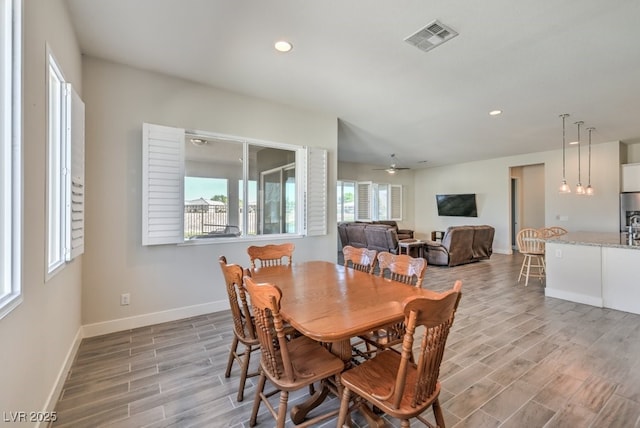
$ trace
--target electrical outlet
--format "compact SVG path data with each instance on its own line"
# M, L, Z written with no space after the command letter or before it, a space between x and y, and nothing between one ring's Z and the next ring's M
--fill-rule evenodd
M130 294L128 293L123 293L125 294L121 294L120 301L120 305L124 306L130 304Z
M555 252L555 257L558 258L562 258L562 250L560 249L556 249Z

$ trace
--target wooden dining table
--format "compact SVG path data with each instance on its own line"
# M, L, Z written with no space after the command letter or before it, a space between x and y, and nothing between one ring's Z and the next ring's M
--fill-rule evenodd
M260 283L271 283L277 285L282 291L280 312L284 320L301 333L315 340L329 344L331 351L342 359L348 367L352 356L351 338L404 319L403 308L403 301L409 297L419 295L437 297L438 293L429 290L408 285L326 261L308 261L285 266L258 267L250 270L254 280ZM304 406L291 413L295 423L301 423L308 410L324 399L326 395L316 397Z

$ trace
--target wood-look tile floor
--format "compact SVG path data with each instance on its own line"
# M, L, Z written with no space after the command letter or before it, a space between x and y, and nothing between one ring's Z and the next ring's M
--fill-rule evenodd
M640 414L640 316L545 297L543 286L538 280L530 281L528 287L516 282L522 257L496 254L488 261L450 268L428 266L424 286L436 290L450 289L455 279L463 279L463 294L441 369L442 392L440 397L448 427L638 427ZM233 334L230 313L226 311L83 340L57 403L58 420L53 427L247 427L257 378L248 378L244 402L236 402L239 369L235 365L230 379L223 376ZM272 427L275 423L262 405L257 426ZM290 396L290 407L304 399L308 392L304 390ZM323 404L323 408L338 407L340 402L334 397ZM333 427L336 423L335 417L320 426ZM354 426L364 427L362 420L354 417ZM397 420L389 419L389 426L400 426Z

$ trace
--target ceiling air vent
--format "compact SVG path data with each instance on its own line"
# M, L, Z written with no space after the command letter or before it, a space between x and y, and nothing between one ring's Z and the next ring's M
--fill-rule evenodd
M456 31L436 20L435 20L412 35L404 39L408 43L426 52L447 41L459 35Z

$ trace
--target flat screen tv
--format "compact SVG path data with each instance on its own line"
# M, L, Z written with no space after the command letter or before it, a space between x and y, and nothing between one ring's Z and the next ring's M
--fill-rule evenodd
M454 216L473 217L477 217L477 210L475 194L443 194L441 195L436 195L438 214L440 216Z

